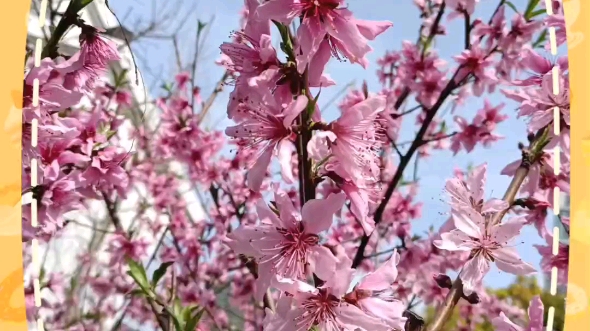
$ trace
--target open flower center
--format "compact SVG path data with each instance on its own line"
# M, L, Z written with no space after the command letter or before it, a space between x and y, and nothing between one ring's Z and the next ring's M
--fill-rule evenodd
M340 304L340 300L336 297L328 292L324 289L320 289L319 293L308 298L302 305L306 312L296 319L297 325L301 325L310 326L320 324L325 325L327 330L340 330L341 328L339 324L336 320L335 308Z
M472 250L470 258L475 258L473 257L481 256L487 260L494 262L493 251L501 247L502 246L491 237L491 236L487 236L482 239L474 239L479 244L478 247Z
M332 14L334 9L338 8L340 4L340 0L302 0L300 3L296 4L301 12L303 17L316 17L323 18Z
M276 228L277 231L282 237L278 243L268 251L274 253L268 257L267 262L271 262L276 273L285 277L291 277L300 279L304 277L305 273L305 266L307 263L307 257L310 250L319 243L319 238L317 235L305 232L304 225L300 221L297 226L290 228Z

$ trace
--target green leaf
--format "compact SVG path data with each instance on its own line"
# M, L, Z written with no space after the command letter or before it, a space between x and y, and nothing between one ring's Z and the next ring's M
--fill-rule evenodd
M312 117L314 112L315 112L316 106L320 96L321 92L321 90L320 90L313 100L308 103L307 108L307 114L308 118L310 118Z
M406 179L401 179L399 183L400 188L401 187L406 186L413 183L412 181L404 180Z
M84 315L83 318L86 319L97 321L102 317L100 313L88 313Z
M544 9L540 9L531 13L529 18L531 19L538 16L546 13L546 10Z
M171 317L176 330L179 331L183 331L182 324L176 316L173 316Z
M137 284L145 290L149 289L149 283L146 272L143 266L140 264L130 259L127 259L127 262L130 269L128 273L135 281Z
M531 16L535 10L535 9L538 5L540 1L541 0L529 0L529 2L524 12L524 17L526 20L530 20L530 19L535 16Z
M197 31L199 35L204 29L207 25L207 23L203 22L200 20L198 20L198 26Z
M195 331L195 330L205 311L205 309L201 309L194 315L188 318L185 326L184 331ZM191 310L191 315L193 309L189 309L190 312ZM198 310L198 307L194 307L197 308Z
M161 88L165 90L167 92L171 93L173 88L171 83L165 83L161 85Z
M94 1L95 0L73 0L75 1L71 1L69 6L68 7L68 11L71 13L77 13Z
M509 1L506 1L505 4L512 9L517 13L519 13L519 11L515 5Z
M41 267L39 275L39 280L42 281L45 279L45 274L46 272L44 267Z
M173 314L181 319L179 319L180 322L184 322L184 320L182 314L184 311L183 307L180 300L177 297L174 301L172 309Z
M174 263L172 262L166 262L161 264L159 268L154 271L152 275L152 279L151 283L154 288L156 287L158 283L161 279L166 273L167 269Z
M547 39L547 30L544 30L533 44L533 48L543 48L545 43Z
M129 291L129 295L133 297L136 296L141 296L146 295L145 291L144 290L140 288L141 289L135 289L130 292Z

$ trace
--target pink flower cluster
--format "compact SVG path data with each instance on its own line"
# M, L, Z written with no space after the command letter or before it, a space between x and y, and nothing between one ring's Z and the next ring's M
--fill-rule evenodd
M403 41L398 51L388 51L377 62L378 91L371 92L367 83L349 91L338 105L338 117L330 121L320 105L323 90L339 84L326 73L332 58L368 69L372 42L384 32L403 33L389 22L361 20L340 0L245 0L240 29L221 45L222 88L231 87L226 116L235 123L223 130L206 129L202 122L220 90L206 95L189 72L179 72L151 104L159 111L156 126L123 117L124 110L141 112L125 86L113 86L102 82L110 62L120 60L115 46L92 27L83 25L79 52L69 58L43 59L39 68L29 62L25 80L23 127L23 187L38 200L38 229L31 226L30 208L23 209L24 242L38 236L50 243L71 220L68 212L83 211L96 200L104 202L107 223L89 224L105 243L79 252L75 275L37 274L47 295L40 308L32 307L32 283L27 284L28 320L43 315L48 329L100 330L105 316L116 318L121 330L158 328L163 312L155 313L145 297L136 296L137 285L128 274L130 258L151 272L164 261L172 264L153 290L159 301L203 308L203 317L196 330L292 331L405 330L416 320L417 305L436 307L447 304L453 281L446 274L457 272L464 291L456 308L463 317L455 327L467 331L487 321L499 330L520 330L513 322L526 313L487 291L483 282L492 265L509 274L530 275L538 270L518 257L516 241L523 227L533 226L547 244L535 246L542 258L541 271L559 267L559 284L567 283L568 245L562 243L554 256L546 219L554 207L553 190L569 194L569 85L566 58L548 61L534 41L546 26L560 26L560 17L546 20L515 13L510 19L504 1L488 20L473 18L478 0L414 1L421 15L419 42ZM432 161L437 152L470 153L505 138L497 132L510 116L526 118L529 145L521 144L522 158L505 166L500 175L524 177L511 198L487 199L488 161L468 171L457 171L445 186L450 213L446 221L428 212L420 198L419 163ZM445 19L466 19L469 25L456 56L445 62L433 47L435 39L445 34ZM529 309L531 331L542 323L542 306L536 298ZM429 217L443 227L417 233L415 221ZM488 94L498 90L519 105L515 112ZM135 150L125 149L118 134L130 126ZM131 223L122 226L123 206L133 194ZM482 101L481 109L463 109L470 97ZM38 146L29 145L33 125L38 129ZM554 108L560 110L559 133L554 133ZM560 169L554 169L555 147L559 147ZM404 141L406 125L415 131L409 141ZM557 79L560 93L553 93L553 80ZM39 98L31 93L38 80ZM31 169L31 159L38 161L38 169ZM25 249L25 262L31 261L31 253ZM570 220L561 218L567 232Z
M130 152L117 146L116 133L123 121L121 117L116 115L116 108L126 104L116 102L116 97L129 92L117 91L99 80L107 70L109 62L120 60L115 45L101 37L94 28L85 25L80 40L80 50L69 58L43 59L39 66L34 66L32 60L28 62L28 72L25 78L23 113L23 192L32 194L38 204L38 228L32 228L31 207L23 208L23 242L38 236L48 239L65 225L67 213L83 208L86 199L103 199L103 196L125 198L129 185L128 175L124 167ZM31 145L33 125L36 126L38 146ZM39 97L33 95L33 85L39 83ZM92 100L83 107L79 106L84 100Z

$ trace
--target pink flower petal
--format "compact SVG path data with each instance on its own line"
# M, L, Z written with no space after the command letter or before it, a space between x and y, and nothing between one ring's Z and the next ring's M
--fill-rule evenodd
M267 170L271 160L273 152L272 148L267 147L259 157L255 163L249 171L248 170L247 181L248 187L253 191L257 192L259 191L263 181L266 176Z
M463 283L463 291L465 295L470 295L476 287L480 285L484 276L488 273L490 269L490 265L488 261L480 255L478 255L467 262L464 266L460 274L461 279Z
M302 217L305 227L305 232L316 234L328 230L332 224L334 213L341 209L343 207L346 197L345 193L339 193L337 194L330 194L326 199L313 199L305 203L302 209Z
M285 227L285 226L281 220L268 206L264 201L263 199L259 199L256 205L257 214L260 220L262 221L267 220L271 222L273 226L280 227ZM244 227L239 227L238 230L242 228Z
M347 329L353 330L359 328L363 331L389 331L390 327L385 324L379 319L368 315L358 308L357 307L347 303L344 303L334 309L337 315L337 320L343 324L349 326ZM329 330L332 328L323 328L320 330Z
M496 266L501 270L512 274L519 275L530 275L536 273L536 269L531 265L525 262L520 258L518 253L515 248L511 247L503 247L492 252L495 259Z
M400 257L397 251L394 251L392 257L384 263L376 270L363 278L359 285L359 289L375 290L373 291L383 290L389 288L395 281L398 275L397 264L399 263Z
M331 252L327 247L317 245L310 249L310 254L308 257L308 261L310 265L310 269L322 280L326 280L333 276L338 260Z
M481 238L482 235L481 230L481 226L483 225L484 221L481 215L474 210L470 209L468 210L452 210L452 216L455 227L469 236L473 238Z
M544 306L542 301L539 296L535 296L531 301L529 305L528 311L529 321L528 331L542 331L544 326Z
M502 312L501 312L499 317L493 318L492 323L496 331L524 331L524 329L519 326L515 324Z

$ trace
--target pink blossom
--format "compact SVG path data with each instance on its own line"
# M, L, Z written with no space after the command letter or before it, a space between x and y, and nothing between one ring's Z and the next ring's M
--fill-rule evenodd
M489 57L486 51L481 48L478 44L473 44L470 49L463 51L460 55L455 56L455 60L461 65L460 69L457 74L457 81L461 81L470 74L473 75L476 81L473 85L473 94L480 97L483 93L486 86L491 87L495 80L494 75L489 72L488 68L493 62Z
M554 27L556 32L556 45L559 47L567 42L567 35L566 30L567 30L565 17L563 13L559 14L548 15L545 19L546 25L549 27ZM547 44L547 49L550 49L550 44Z
M396 250L394 251L391 258L385 262L374 271L369 273L364 277L360 281L351 292L345 295L345 300L350 303L355 304L365 312L374 317L381 319L390 327L396 330L403 330L406 319L402 315L406 308L402 302L394 299L394 295L393 285L398 275L398 271L396 265L399 263L400 257Z
M526 217L528 224L532 224L536 228L538 233L541 237L545 237L548 232L546 226L547 217L549 213L548 209L553 205L550 202L546 201L541 192L535 192L534 196L526 198L524 203L526 208Z
M260 39L253 39L257 37L253 37L241 32L235 32L236 36L239 37L237 42L223 43L220 47L222 52L232 60L226 64L229 69L246 76L243 78L252 78L261 74L266 70L278 65L278 61L276 51L271 43L270 36L265 34L258 37Z
M515 13L511 22L511 28L507 35L499 42L499 45L508 52L512 50L516 50L532 40L534 33L538 31L543 25L543 22L532 20L528 21L519 13Z
M256 14L266 19L271 19L289 25L294 18L301 16L303 20L297 31L297 37L298 43L296 52L298 56L298 70L301 74L307 65L315 55L322 43L329 43L333 53L337 58L341 56L349 60L353 63L358 63L367 68L368 62L365 57L372 49L367 42L372 40L392 26L391 22L369 21L359 20L354 18L349 10L339 7L344 0L270 0L259 6Z
M33 85L36 78L39 82L39 105L42 107L37 107L36 112L43 110L49 112L62 108L67 108L78 104L82 98L83 94L73 89L66 88L64 85L64 76L60 72L58 63L53 60L48 58L42 60L39 67L32 67L26 76L23 94L23 107L31 107L33 96ZM61 64L69 70L76 70L68 67L67 65ZM64 61L62 57L55 60L56 61ZM37 116L43 116L46 114L38 113Z
M476 3L480 1L478 0L447 0L445 3L451 8L455 10L456 11L450 14L449 13L448 19L450 20L461 15L465 12L466 13L470 15L473 14L475 7Z
M565 77L561 75L558 80L558 93L556 96L553 91L553 72L543 76L542 87L531 94L532 98L533 104L527 103L523 103L520 109L519 116L530 116L529 129L534 132L553 122L553 109L557 107L560 111L562 118L567 125L570 125L570 114L569 87Z
M493 15L490 25L480 21L475 26L473 33L473 37L486 37L485 48L490 49L494 43L503 39L507 35L509 31L506 25L505 14L506 6L504 5L499 7L497 12Z
M493 319L492 323L496 331L539 331L544 329L544 306L539 296L535 296L531 301L529 305L528 312L529 322L526 328L521 327L515 324L501 311L500 316Z
M351 261L345 256L341 256L337 267L325 284L317 289L305 283L284 279L280 281L279 287L293 296L284 296L279 299L277 313L268 312L265 322L265 329L271 329L280 331L293 330L308 330L314 325L318 327L320 331L353 330L360 330L364 331L375 330L389 331L391 327L387 322L392 322L397 326L404 322L399 305L395 306L394 302L384 302L380 305L374 300L367 301L368 298L362 298L363 304L359 303L360 298L355 297L359 292L347 296L347 291L352 280L354 270L349 267ZM387 288L395 278L396 272L388 272L384 269L369 276L365 283L366 288ZM392 303L396 310L387 312L385 316L381 315L377 317L372 314L380 314L382 309L392 309ZM369 308L370 313L363 310Z
M539 53L532 49L526 49L522 50L522 61L525 67L532 71L533 76L524 80L514 82L515 85L523 86L542 85L544 76L552 71L554 66L556 65L563 71L568 70L568 60L566 56L561 57L554 61L552 61L540 55Z
M553 253L553 245L554 237L547 232L544 236L547 245L535 245L535 247L541 256L542 256L541 265L542 270L547 273L551 273L553 268L557 268L558 271L557 276L557 281L561 284L567 284L568 278L569 254L569 246L560 242L558 245L557 255Z
M289 178L290 174L290 160L289 145L290 143L288 139L292 133L291 125L296 118L307 106L308 100L305 96L299 96L296 100L291 102L287 109L283 110L269 99L263 99L258 103L253 102L242 109L248 118L236 126L227 128L225 133L231 136L240 139L240 144L244 147L258 149L258 157L256 161L250 168L248 175L248 186L254 191L258 191L261 185L274 152L281 158L281 165L285 167L283 174ZM289 159L285 159L288 154Z
M147 255L147 248L149 247L149 243L144 239L131 239L121 233L116 233L108 244L108 250L111 254L110 266L114 266L122 262L127 258L136 261L141 261L141 259Z
M385 106L385 98L378 96L374 96L346 110L339 119L329 125L329 131L327 137L329 141L329 146L332 153L346 172L355 178L359 177L366 173L374 176L379 173L377 162L379 147L379 133L376 118L378 114L384 110Z
M320 239L319 233L328 230L332 223L333 214L343 206L345 195L341 193L331 195L324 199L313 199L307 202L301 209L301 213L297 212L288 197L283 193L274 193L279 212L278 216L261 200L257 206L257 213L262 223L257 226L244 225L228 235L228 244L236 253L254 256L259 262L259 277L257 281L257 298L261 299L267 288L272 285L274 274L287 278L300 279L305 276L307 267L321 278L328 278L335 268L335 259L329 249L319 244Z
M112 42L104 39L99 35L99 31L95 28L91 26L85 25L82 29L80 36L80 52L76 54L66 62L66 66L59 66L59 70L65 75L64 84L67 88L82 87L80 88L91 89L95 87L96 83L106 71L110 62L121 60L116 45ZM73 71L67 69L71 64L77 69Z
M122 152L114 146L110 146L96 152L96 156L92 157L91 165L82 173L81 177L84 184L98 190L105 190L105 192L116 191L122 197L126 196L129 185L129 177L122 165L125 160L129 156L129 152ZM87 193L94 194L89 192Z
M190 73L186 72L181 72L175 76L176 83L179 90L184 91L186 88L187 83L191 80L191 78Z
M505 121L508 117L499 113L504 106L502 103L494 108L488 100L484 100L484 107L478 111L471 124L470 124L463 118L459 116L454 117L455 122L459 125L459 132L451 138L451 149L456 155L462 147L468 152L472 151L478 143L480 143L487 147L493 143L503 138L503 137L494 133L495 130L498 123Z
M459 274L463 282L465 294L469 295L475 287L479 285L490 267L490 262L494 262L499 269L506 272L519 275L528 275L536 272L534 268L520 259L515 248L509 245L509 241L518 236L526 221L521 217L512 219L504 223L496 224L491 224L494 214L484 216L472 209L452 210L452 216L456 229L446 233L441 234L441 240L435 241L435 246L441 249L453 251L471 251L470 258Z
M445 187L451 198L451 205L453 209L464 209L468 210L472 209L483 214L493 212L499 212L508 208L508 204L502 200L496 199L491 199L487 201L484 201L485 186L487 174L487 164L485 163L474 168L464 181L457 177L447 180Z

